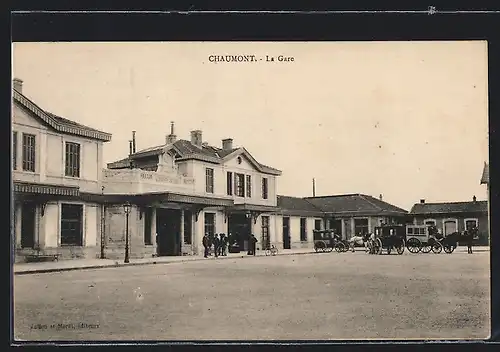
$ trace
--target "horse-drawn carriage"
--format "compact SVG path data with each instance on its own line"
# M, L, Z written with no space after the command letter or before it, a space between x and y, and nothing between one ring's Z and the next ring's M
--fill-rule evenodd
M332 229L325 230L313 230L314 242L314 248L316 252L332 252L334 248L338 252L346 252L349 247L346 241L342 240L340 236Z
M436 237L437 231L434 233L431 228L431 226L425 225L406 225L406 236L407 240L406 245L410 253L419 253L417 252L427 253L431 252L438 254L443 250L443 246L440 241Z
M397 254L402 255L404 251L405 245L405 229L404 225L384 225L382 226L378 226L374 228L374 232L369 245L369 253L374 254L382 254L384 248L389 255L394 248L396 250Z
M457 232L444 236L440 234L436 226L422 225L407 225L407 248L412 253L419 253L417 252L427 253L431 252L438 254L444 250L445 253L451 254L456 249L459 239L463 235Z

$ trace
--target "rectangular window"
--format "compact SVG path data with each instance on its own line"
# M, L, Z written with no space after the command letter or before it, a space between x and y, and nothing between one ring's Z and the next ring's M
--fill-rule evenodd
M300 241L307 241L307 233L306 222L306 218L300 218Z
M236 196L240 197L244 197L245 195L245 175L237 173L235 173L235 186Z
M73 204L62 204L61 207L62 208L61 215L61 245L67 245L82 246L83 242L83 205Z
M227 195L233 195L233 185L232 172L227 172Z
M214 235L215 233L215 213L205 213L204 216L204 226L205 234L208 234L210 237Z
M66 142L65 147L65 176L72 177L80 177L80 144L70 142Z
M262 247L263 249L271 247L270 246L269 226L269 217L267 216L261 216L262 228L262 233L261 231L262 236L261 243L262 243Z
M146 208L144 212L144 244L147 245L152 245L152 208Z
M35 168L36 136L31 134L23 134L22 155L22 165L23 171L35 172Z
M315 230L321 230L321 222L323 222L319 219L316 219L315 222Z
M263 177L262 180L262 198L264 199L268 199L268 179Z
M206 168L206 192L209 193L214 193L214 169L210 168Z
M16 170L17 168L17 132L14 131L12 137L12 156L13 158L12 163L13 170Z
M434 220L426 220L424 224L428 226L434 226L436 225L436 221Z
M368 219L356 219L354 220L355 230L355 235L364 235L368 233Z
M477 220L473 219L469 219L471 220L466 220L465 225L467 231L473 228L474 227L478 227Z
M252 194L251 180L251 176L250 175L246 175L246 196L249 198L251 198Z

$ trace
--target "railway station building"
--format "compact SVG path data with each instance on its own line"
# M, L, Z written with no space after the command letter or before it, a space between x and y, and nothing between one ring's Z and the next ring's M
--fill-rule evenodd
M360 194L354 194L301 198L277 194L277 185L282 171L264 164L242 146L236 146L232 138L222 139L219 147L204 143L202 130L192 130L186 139L177 138L172 122L169 133L159 145L136 151L136 135L133 131L126 157L103 166L103 146L111 140L111 134L88 127L44 110L22 93L22 80L13 81L13 157L12 161L13 187L13 225L12 230L16 262L30 257L57 255L62 259L93 258L120 259L124 257L126 241L128 237L130 258L143 258L157 256L202 255L202 235L224 233L233 237L239 251L247 251L249 234L254 234L258 240L257 248L273 245L281 249L314 248L313 230L334 229L345 238L372 231L373 227L383 223L401 223L406 221L407 212L378 198Z

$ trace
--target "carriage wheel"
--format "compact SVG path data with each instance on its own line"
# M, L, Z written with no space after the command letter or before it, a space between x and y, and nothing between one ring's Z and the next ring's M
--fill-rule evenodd
M320 252L324 252L325 250L326 245L325 244L323 241L319 241L314 244L314 248L317 253Z
M432 250L432 246L428 243L425 243L424 245L423 243L421 249L422 253L428 253Z
M266 249L265 251L265 255L267 256L271 255L271 250L270 249Z
M406 246L409 252L414 254L417 253L421 250L421 241L416 238L411 238L407 241Z
M443 248L442 244L441 243L436 241L437 242L433 243L432 248L433 253L438 254L442 252Z
M398 255L402 255L404 252L405 247L404 240L400 240L402 241L396 246L396 250Z
M337 242L339 243L336 243L334 247L335 247L336 252L340 253L343 252L344 252L344 248L345 248L344 244L341 242Z

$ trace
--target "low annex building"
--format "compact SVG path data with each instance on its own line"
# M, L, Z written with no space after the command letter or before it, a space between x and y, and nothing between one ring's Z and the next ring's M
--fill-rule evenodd
M356 194L331 195L327 196L308 197L304 198L319 210L324 213L325 223L325 228L330 229L335 229L337 233L342 234L342 239L348 239L356 235L365 234L373 232L374 227L383 224L405 224L408 220L408 212L405 210L384 201L382 195L377 198L368 195L356 193Z
M477 201L475 195L471 201L455 202L428 203L423 199L412 207L410 213L414 220L415 224L435 225L442 234L447 235L456 232L462 232L476 225L479 230L479 244L488 245L489 222L488 217L488 201Z

